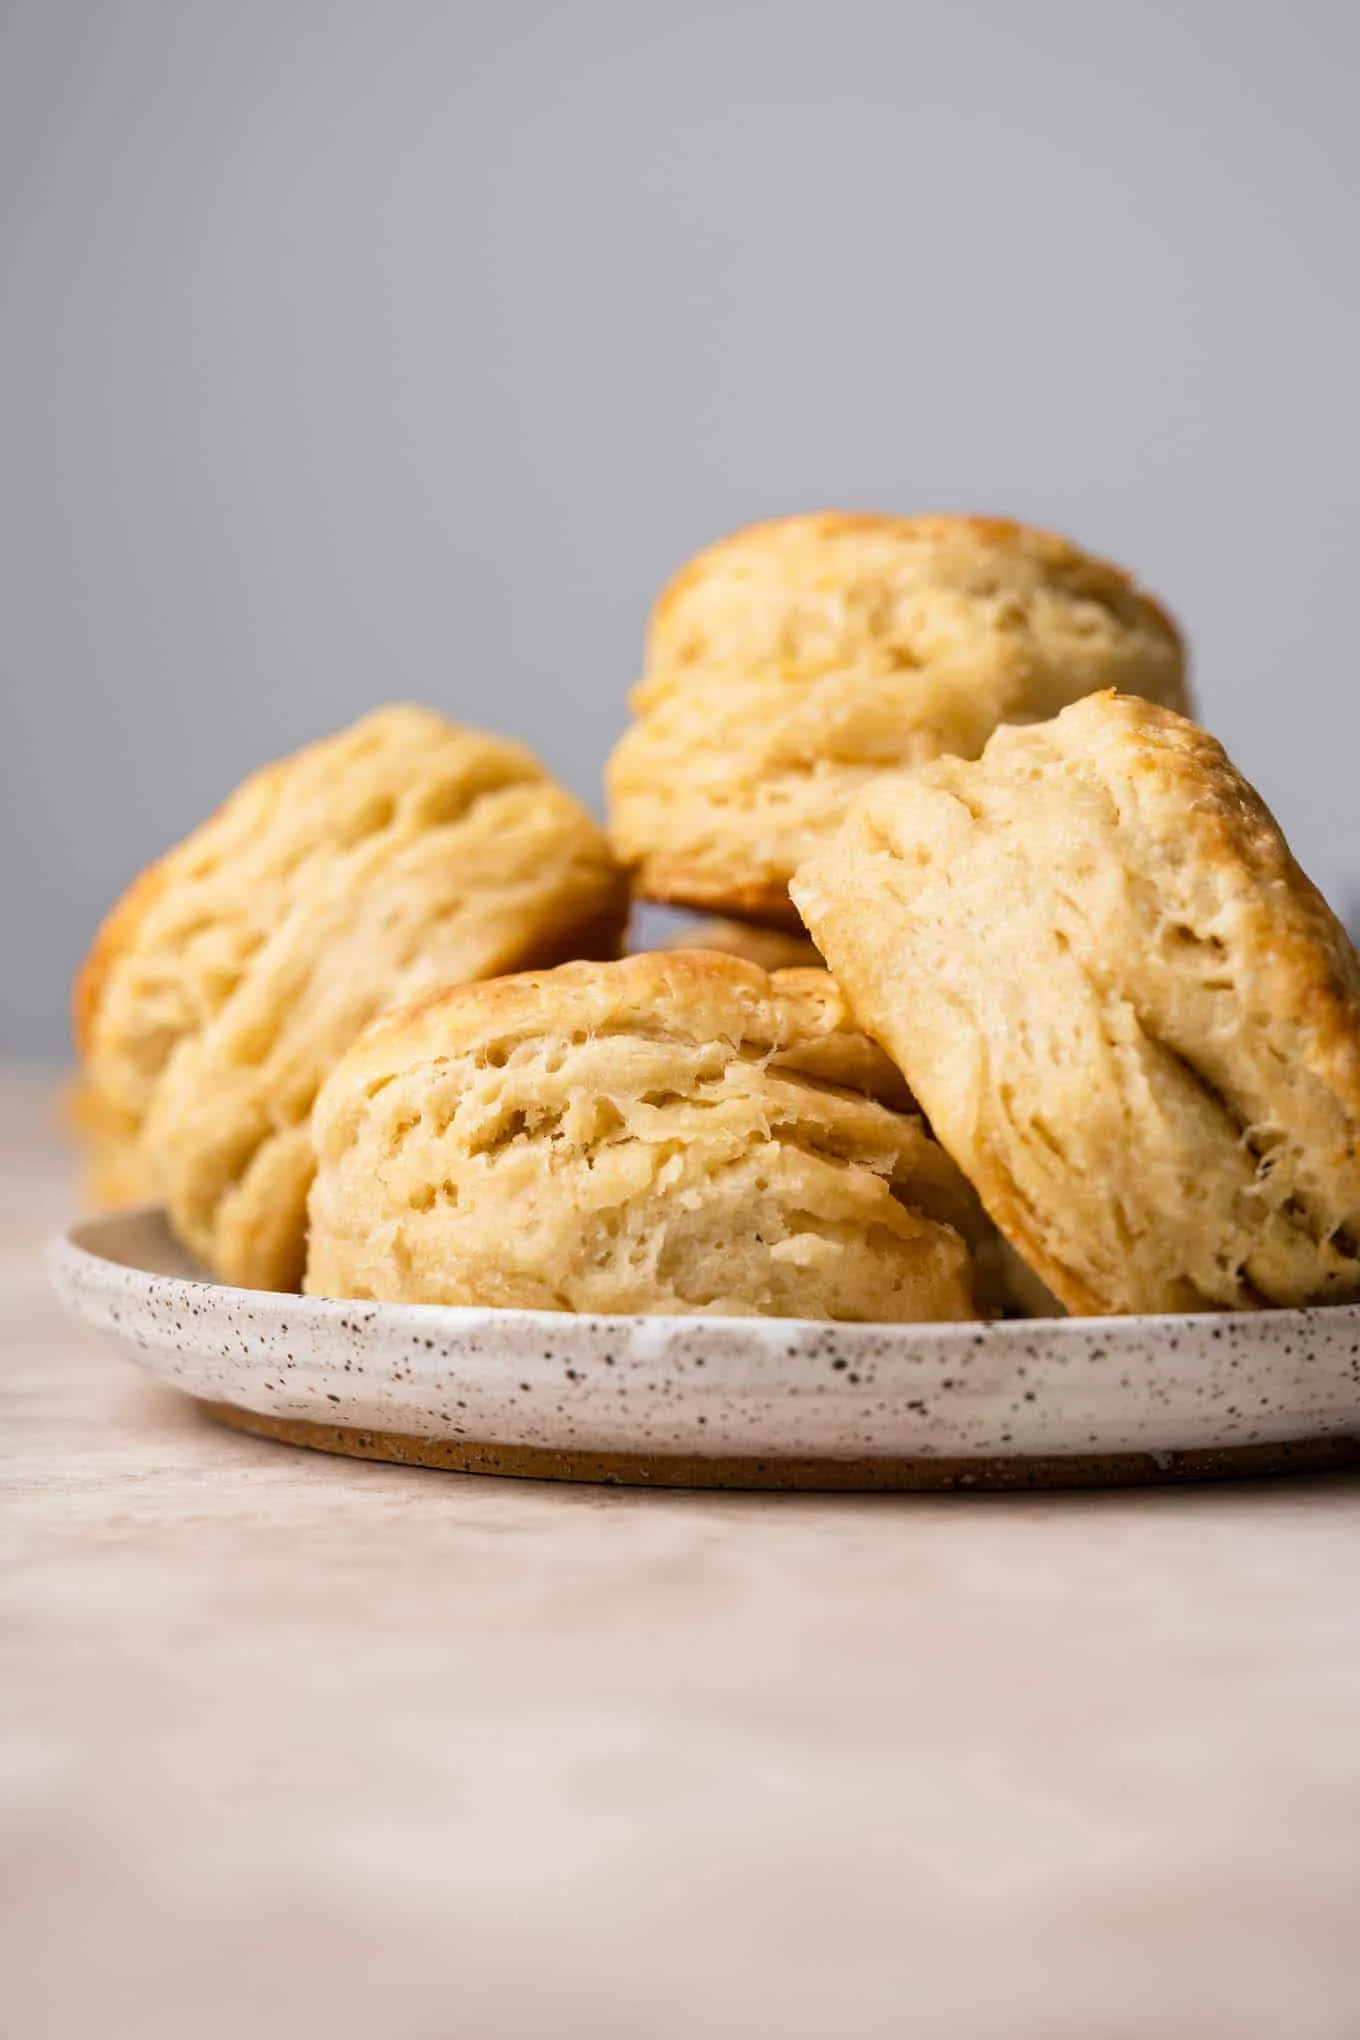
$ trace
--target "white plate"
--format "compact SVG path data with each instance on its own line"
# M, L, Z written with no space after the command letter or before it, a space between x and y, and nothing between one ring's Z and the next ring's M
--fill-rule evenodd
M616 1317L324 1300L230 1288L196 1279L158 1212L137 1212L83 1223L53 1245L49 1264L59 1296L75 1315L120 1339L144 1368L248 1429L329 1449L475 1470L692 1484L856 1487L1049 1484L1338 1464L1360 1453L1360 1306L1253 1314L1009 1322L984 1325L855 1325L753 1318Z

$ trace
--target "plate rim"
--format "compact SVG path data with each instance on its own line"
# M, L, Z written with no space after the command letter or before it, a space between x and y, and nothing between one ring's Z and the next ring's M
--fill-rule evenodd
M164 1207L152 1204L74 1220L49 1238L44 1259L54 1284L61 1291L67 1272L135 1278L209 1296L256 1312L274 1305L304 1308L339 1323L362 1311L396 1322L409 1312L420 1323L446 1319L464 1329L483 1319L503 1327L518 1324L537 1331L561 1330L564 1324L601 1334L625 1325L676 1329L777 1327L809 1329L880 1341L898 1331L916 1340L1025 1340L1041 1332L1090 1335L1095 1328L1158 1333L1247 1322L1285 1334L1325 1322L1336 1327L1351 1322L1360 1331L1360 1301L1241 1312L1219 1311L936 1320L843 1320L749 1314L613 1313L552 1311L515 1306L446 1304L306 1295L302 1292L245 1288L197 1276L163 1272L118 1260L80 1236L151 1221L171 1231Z
M612 1454L713 1463L762 1458L789 1462L1087 1460L1142 1453L1152 1462L1330 1437L1360 1441L1360 1303L1275 1311L917 1323L866 1323L746 1316L583 1314L489 1306L394 1303L242 1289L174 1271L177 1249L162 1209L152 1206L72 1223L48 1246L48 1271L65 1309L121 1344L148 1373L199 1400L289 1422L556 1455L562 1464Z

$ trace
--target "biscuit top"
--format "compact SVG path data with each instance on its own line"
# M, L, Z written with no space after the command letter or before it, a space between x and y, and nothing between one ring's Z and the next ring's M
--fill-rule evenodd
M942 754L976 758L998 724L1042 721L1083 695L1113 686L1181 709L1187 705L1184 650L1174 623L1126 574L1058 537L1004 520L957 516L902 518L826 513L790 518L737 533L697 556L664 591L651 618L643 676L630 697L634 716L605 765L611 838L640 895L798 930L786 890L792 873L833 833L861 788L881 772L917 767Z
M1122 654L1138 662L1140 686L1174 704L1183 699L1184 646L1173 620L1126 572L1060 537L1007 519L944 515L909 517L823 512L770 521L735 533L698 554L669 583L651 613L644 678L632 701L643 712L695 673L736 676L774 670L790 680L809 680L847 668L927 675L933 666L956 663L979 631L1010 641L1022 659L1028 647L1036 692L1019 704L1033 720L1053 714L1074 696L1068 670Z
M782 1071L864 1094L901 1112L912 1109L912 1097L898 1068L854 1023L838 987L825 969L806 967L766 972L754 963L714 950L643 952L607 965L573 963L440 990L377 1018L346 1057L344 1082L349 1088L402 1062L454 1053L507 1058L516 1047L551 1035L578 1047L612 1037L697 1047L720 1061L735 1051Z
M582 886L603 896L617 891L617 879L603 837L583 808L553 782L530 751L517 743L455 724L423 707L401 704L380 708L355 724L251 773L208 820L137 879L105 919L73 988L73 1031L78 1054L90 1058L116 970L136 967L136 1011L129 1014L113 1096L134 1114L179 1039L201 1027L241 983L250 959L290 912L305 912L309 891L327 884L326 873L343 869L349 887L365 884L382 861L397 885L417 840L436 829L445 845L456 828L470 892L482 878L494 889L503 874L486 868L488 848L545 803L564 848L574 839ZM514 913L513 889L506 889L506 909Z

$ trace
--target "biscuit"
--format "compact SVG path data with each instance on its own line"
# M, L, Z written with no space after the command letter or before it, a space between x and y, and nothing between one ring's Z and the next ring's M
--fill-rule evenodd
M1185 719L1136 699L1101 693L1037 728L999 730L976 763L948 759L868 788L836 837L796 877L792 891L859 1020L899 1062L940 1139L973 1182L997 1225L1070 1310L1094 1314L1301 1305L1360 1297L1360 962L1342 928L1295 863L1272 816L1213 739Z
M630 699L635 716L606 767L611 837L641 896L798 928L786 889L793 872L837 826L853 797L872 776L949 754L975 758L999 723L1042 721L1084 694L1112 685L1180 709L1187 706L1184 650L1174 623L1126 574L1060 538L1008 521L960 516L891 517L826 513L794 517L744 530L697 556L664 591L651 616L643 678Z
M447 991L376 1021L321 1089L312 1125L319 1166L311 1194L309 1294L582 1312L774 1315L855 1320L963 1319L975 1315L970 1242L985 1226L976 1198L913 1110L899 1072L848 1019L842 998L825 970L774 973L714 952L653 952L598 966L584 963Z
M414 707L390 707L255 774L200 828L136 882L105 923L75 987L75 1030L90 1086L143 1144L178 1235L220 1279L251 1287L294 1288L303 1273L306 1195L314 1167L307 1122L320 1080L376 1012L434 986L571 956L616 954L626 909L625 886L598 825L525 749Z
M157 1179L134 1126L112 1110L83 1077L70 1083L63 1097L63 1119L79 1150L79 1191L82 1207L97 1212L112 1212L157 1202Z
M715 917L705 917L668 936L656 946L664 950L703 949L739 957L768 971L794 968L815 969L824 968L823 960L812 941L804 934Z

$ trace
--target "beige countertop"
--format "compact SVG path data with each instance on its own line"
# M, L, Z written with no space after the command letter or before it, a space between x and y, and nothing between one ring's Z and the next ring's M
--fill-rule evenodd
M49 1082L12 1077L0 1087L0 2020L6 2040L229 2040L571 2036L603 2040L759 2035L978 2040L1353 2040L1360 2016L1360 1479L1092 1495L819 1498L558 1489L319 1458L221 1431L56 1311L38 1257L69 1196Z

